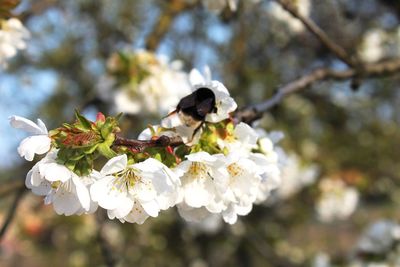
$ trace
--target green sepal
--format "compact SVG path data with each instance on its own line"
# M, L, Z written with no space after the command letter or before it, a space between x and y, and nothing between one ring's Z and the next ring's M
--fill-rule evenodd
M114 157L117 156L117 153L111 149L111 147L105 142L100 144L99 144L97 148L97 151L102 155L109 159Z
M77 121L78 119L79 124L73 125L77 128L84 131L90 130L92 129L92 125L91 122L79 113L78 110L75 110L75 114Z

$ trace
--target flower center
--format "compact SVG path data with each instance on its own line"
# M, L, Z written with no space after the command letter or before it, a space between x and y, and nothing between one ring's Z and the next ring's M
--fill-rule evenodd
M114 174L115 179L113 183L113 189L121 189L121 187L125 186L127 190L128 189L134 187L136 183L141 181L141 177L137 175L137 170L132 168L128 168L118 173Z
M191 176L195 178L203 178L209 176L209 167L202 163L198 162L192 162L188 172L190 175Z
M237 163L233 163L231 164L227 167L228 173L229 171L230 176L234 177L239 176L242 174L243 174L243 170Z
M63 183L60 181L56 181L51 183L51 188L55 190L61 190L65 192L71 192L73 191L72 184L71 180L69 180Z

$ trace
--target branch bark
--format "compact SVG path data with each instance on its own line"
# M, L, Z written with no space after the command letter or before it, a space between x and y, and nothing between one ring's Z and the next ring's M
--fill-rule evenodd
M276 0L281 6L293 16L302 22L305 27L317 38L318 38L323 45L327 48L341 60L349 66L354 68L358 66L358 63L356 59L348 54L345 49L332 40L320 27L307 17L303 16L293 4L291 1L285 0Z
M23 196L26 191L25 187L21 187L17 192L10 208L0 230L0 241L2 241L15 215L18 208L18 206L23 197Z
M306 75L279 88L276 94L266 101L253 105L248 106L236 112L235 119L237 122L242 121L247 123L251 123L262 117L263 113L269 110L273 107L277 105L287 96L305 89L309 87L314 83L320 81L335 80L337 81L351 79L357 77L358 74L356 69L352 68L342 71L338 71L328 68L319 68ZM400 58L395 59L383 62L363 65L363 77L366 78L382 77L390 75L400 74Z
M164 135L152 140L141 140L129 139L118 136L116 138L113 145L118 146L124 146L129 147L134 150L138 152L143 152L145 148L154 147L166 147L170 146L175 147L184 144L181 138L177 136L173 137L169 137Z

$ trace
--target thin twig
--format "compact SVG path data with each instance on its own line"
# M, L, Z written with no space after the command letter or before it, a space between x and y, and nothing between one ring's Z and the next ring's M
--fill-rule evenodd
M322 44L326 47L333 53L341 60L346 63L350 67L356 68L358 64L355 59L348 54L345 49L332 40L321 28L310 19L306 17L301 14L293 3L287 0L276 0L283 8L296 18L300 20L308 30L318 38Z
M134 150L138 152L143 152L145 148L154 147L165 147L170 146L175 147L184 144L181 138L177 136L173 137L169 137L164 135L152 140L139 140L129 139L118 136L117 136L115 141L114 141L113 145L118 146L124 146L129 147Z
M276 94L266 101L253 105L248 106L234 113L233 115L235 122L242 122L251 123L262 117L262 115L273 107L277 105L287 96L310 87L314 83L319 81L336 80L338 81L350 79L355 77L359 74L353 67L343 71L338 71L328 68L319 68L306 75L279 88ZM117 136L114 145L119 146L126 146L131 148L136 151L141 152L146 148L151 147L165 147L170 146L175 147L183 144L181 137L172 137L162 136L157 139L145 141L139 140L129 139ZM362 66L364 70L363 74L365 78L381 77L400 73L400 58L397 58L383 62L371 64L366 64Z
M12 204L4 221L0 230L0 241L2 241L11 223L14 216L15 215L19 204L22 199L25 192L25 187L21 187L17 192L15 196L15 198Z
M146 49L152 51L156 50L159 44L167 33L173 22L176 16L180 14L181 12L191 8L195 6L197 2L191 3L186 2L188 1L180 0L169 0L154 26L151 32L148 36L145 45Z
M287 96L293 93L306 89L314 83L320 81L333 80L337 80L337 81L350 79L357 76L357 71L353 68L342 71L337 71L327 68L321 68L315 70L308 74L279 88L276 94L266 101L246 107L235 113L235 120L250 123L262 117L262 114L278 104ZM381 77L400 73L400 59L394 59L384 62L372 64L367 64L363 66L364 72L363 74L365 78Z

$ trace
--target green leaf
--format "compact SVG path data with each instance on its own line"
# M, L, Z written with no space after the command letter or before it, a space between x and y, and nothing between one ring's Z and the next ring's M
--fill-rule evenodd
M75 110L75 114L77 121L78 119L79 125L75 125L76 128L83 130L90 130L92 127L92 125L90 121L88 120L77 111L79 110Z

